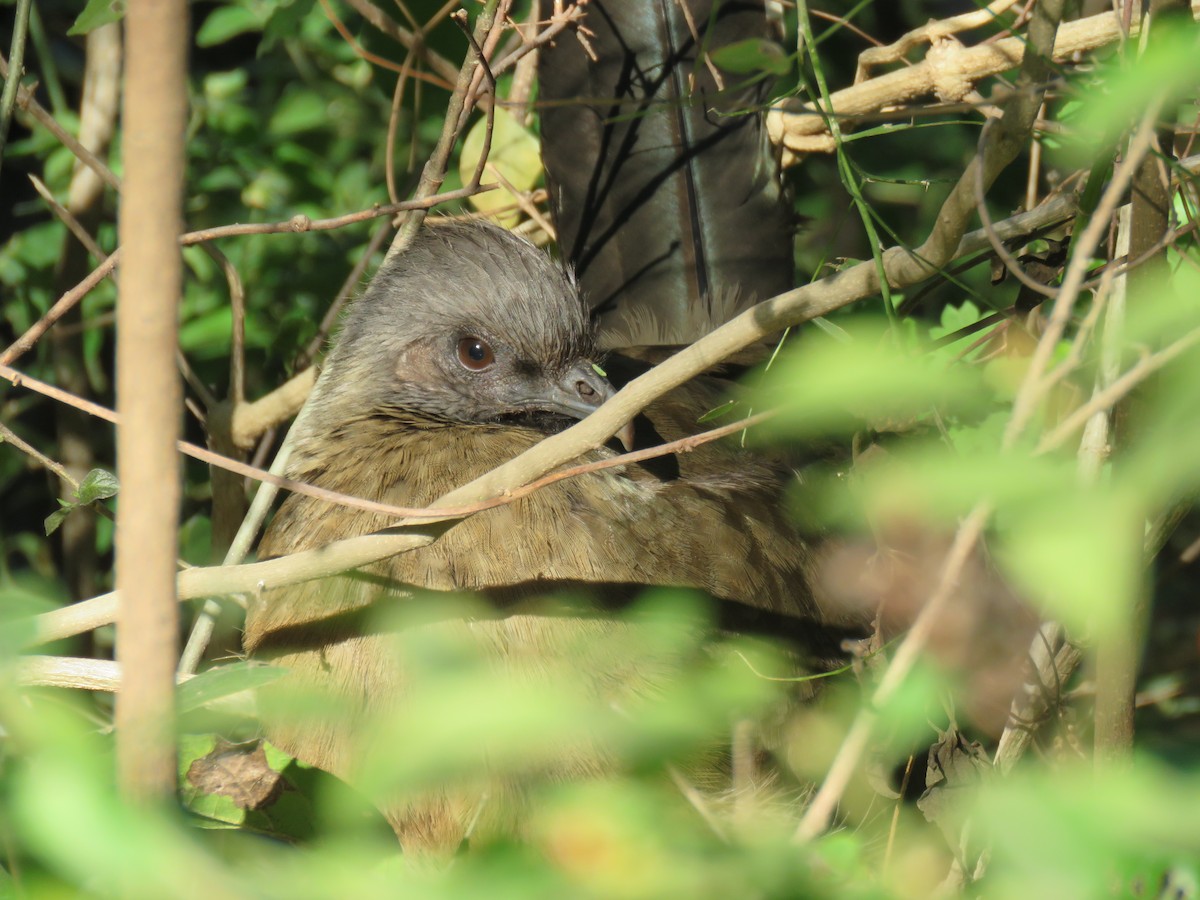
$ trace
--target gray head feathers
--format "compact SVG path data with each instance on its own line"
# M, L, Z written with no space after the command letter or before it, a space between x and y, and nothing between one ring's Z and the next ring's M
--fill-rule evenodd
M590 364L597 356L593 326L572 278L534 245L495 226L475 222L426 226L407 249L383 265L361 298L350 307L310 403L309 421L313 429L326 429L361 418L383 416L435 423L483 424L533 412L564 413L579 418L581 410L561 409L564 390L572 394L568 407L581 393L591 403L593 390L605 396L612 392L606 383L595 383ZM538 403L549 393L556 394L552 403Z
M415 337L421 331L440 327L484 331L493 336L505 335L515 353L526 358L567 361L593 349L592 327L574 282L546 254L527 241L500 228L481 222L453 223L426 226L407 249L385 264L346 317L339 345L350 348L362 342L365 334L372 340L393 330L399 340Z

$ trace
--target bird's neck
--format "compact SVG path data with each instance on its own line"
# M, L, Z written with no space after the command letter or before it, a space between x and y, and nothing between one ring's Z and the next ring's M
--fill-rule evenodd
M310 422L299 435L289 465L289 478L359 497L404 506L424 505L502 464L540 441L545 436L533 429L492 425L463 425L425 418L416 413L362 418L328 427Z

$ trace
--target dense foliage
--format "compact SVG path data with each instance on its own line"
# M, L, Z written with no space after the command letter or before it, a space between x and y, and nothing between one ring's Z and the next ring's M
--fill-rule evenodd
M1200 74L1195 30L1178 21L1175 33L1098 49L1086 65L1064 65L1032 140L987 196L995 222L1028 205L1026 174L1032 170L1036 201L1065 186L1083 191L1078 215L1009 247L1036 288L1020 284L986 245L920 284L848 306L805 328L751 383L751 407L779 413L747 439L773 446L854 448L854 463L814 469L797 504L823 527L848 536L833 576L870 574L843 602L888 605L887 620L854 662L823 680L820 702L791 712L773 746L786 774L769 801L695 796L672 762L704 755L731 725L776 707L793 686L772 680L777 649L742 640L700 645L693 625L714 615L701 598L651 592L627 613L653 623L654 651L690 660L686 675L637 719L595 705L565 671L552 697L500 681L454 642L425 647L416 664L436 674L435 688L378 725L389 751L372 773L391 790L469 778L484 763L530 779L541 802L529 834L464 855L443 873L405 864L380 816L346 787L267 748L251 758L237 749L257 733L246 695L278 674L237 660L237 606L228 604L202 673L179 690L181 812L130 808L113 788L111 695L49 686L26 657L33 615L112 590L113 428L64 413L54 400L0 381L0 420L7 431L72 472L75 489L9 441L0 451L0 892L23 896L374 896L419 891L420 896L930 896L943 882L981 896L1195 896L1200 887L1200 693L1194 498L1200 486L1200 260L1192 233L1197 197L1188 167ZM410 79L395 116L394 156L386 158L394 88L407 52L347 4L289 0L194 3L185 230L339 216L388 202L385 171L392 166L400 198L409 195L441 131L450 86ZM920 245L975 148L994 93L847 125L836 153L809 156L785 173L798 218L797 285L878 257L884 247ZM237 235L216 242L245 284L245 396L256 399L307 366L326 334L322 318L365 253L369 264L348 286L357 290L382 257L378 217L328 231ZM28 185L31 174L66 203L76 157L26 111L17 111L0 171L0 333L8 346L90 270L67 226ZM942 4L865 2L787 11L783 41L722 62L774 80L776 96L813 96L851 84L866 34L886 44L942 12ZM233 315L226 275L199 246L188 247L179 346L191 372L185 437L204 445L203 406L229 394ZM85 34L120 16L119 3L35 4L24 84L68 132L79 130ZM16 368L112 409L114 283L105 279ZM1172 176L1170 232L1127 279L1111 262L1128 254L1129 229L1104 202L1146 109L1159 109L1162 170ZM1040 686L1053 698L1024 757L992 766L1036 621L1059 623L1084 655L1083 667ZM1091 724L1106 650L1133 634L1141 652L1134 752L1106 746ZM179 559L192 566L221 560L230 524L216 522L209 469L188 460ZM617 747L625 774L599 784L538 782L541 746L587 734ZM864 720L871 734L829 829L813 840L795 841L799 812ZM544 210L536 157L537 103L503 118L494 157ZM912 669L891 684L886 673L926 603L952 587L951 600L924 637ZM111 657L112 625L34 651L103 660ZM79 215L104 252L116 247L115 191ZM1037 288L1060 289L1073 267L1091 279L1060 322ZM443 19L429 31L427 46L457 67L467 50L462 32ZM263 795L230 797L220 771L255 766ZM1087 403L1113 423L1096 448L1070 418ZM956 570L945 561L975 526L981 548ZM1073 246L1096 216L1104 230L1080 257ZM1013 23L1017 7L964 40L977 40ZM268 465L279 435L269 430L252 457ZM6 49L18 5L4 3L0 41ZM411 623L430 613L417 601L392 616ZM105 158L120 173L120 129ZM457 150L444 187L461 186ZM498 79L501 98L518 89L510 72ZM422 23L437 11L424 2L410 10Z

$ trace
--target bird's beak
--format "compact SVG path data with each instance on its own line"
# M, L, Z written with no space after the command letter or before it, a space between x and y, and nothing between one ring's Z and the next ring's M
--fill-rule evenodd
M539 399L539 405L546 410L583 420L617 392L607 379L594 370L590 363L583 363L573 367L555 384L548 386L546 394ZM634 426L632 420L622 427L615 435L627 452L633 450Z

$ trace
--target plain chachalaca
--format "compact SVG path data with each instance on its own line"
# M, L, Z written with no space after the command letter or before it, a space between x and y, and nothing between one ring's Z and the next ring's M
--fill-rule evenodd
M266 592L251 608L245 631L245 650L335 687L347 708L383 708L403 702L406 674L391 637L366 632L352 613L415 589L482 591L497 615L468 625L471 638L501 672L548 678L551 660L590 633L602 638L633 626L612 615L556 615L523 601L561 587L591 586L601 602L620 602L646 585L698 588L720 601L735 625L773 632L785 621L804 636L816 612L810 586L811 549L780 509L780 493L789 473L730 442L704 444L662 470L633 466L603 470L553 483L513 503L468 517L427 547L368 566L363 577L337 577ZM602 403L614 390L595 370L594 332L575 285L547 256L523 240L490 225L429 226L410 248L385 266L347 316L296 440L289 476L314 484L395 505L420 506L499 465ZM274 518L259 554L276 557L386 527L388 519L291 494ZM385 809L407 851L446 852L459 845L481 801L449 789ZM267 737L298 758L354 781L359 735L339 724L275 722ZM608 701L630 707L656 683L652 662L584 657L571 661L576 674ZM698 418L722 399L715 379L688 384L649 408L637 425L668 440L693 432ZM564 748L560 774L599 774L609 764L603 754ZM495 785L493 797L516 792L511 785ZM617 451L605 448L589 456L601 459Z
M712 107L742 108L756 101L761 86L718 93L677 0L643 4L594 1L586 7L595 63L568 37L541 52L542 95L554 101L543 114L544 150L564 255L581 283L525 241L485 224L430 227L382 269L350 311L298 430L289 476L328 488L397 505L422 506L504 462L603 403L614 387L596 371L598 338L607 349L686 344L727 317L730 305L791 287L790 237L758 118L723 118ZM345 710L402 708L412 679L396 636L372 632L359 612L418 589L480 592L492 615L422 626L459 634L501 674L548 686L565 666L593 697L630 711L674 673L669 660L610 654L599 648L636 640L638 626L610 611L650 585L696 588L716 599L723 626L796 638L817 658L835 653L812 598L813 551L779 502L792 471L730 441L702 445L690 454L570 478L464 520L427 547L377 563L360 573L268 592L250 609L244 647L296 671L295 680L333 684ZM513 828L521 787L501 777L381 802L406 851L444 854L457 847L484 810L474 832ZM294 495L283 504L259 549L262 556L282 555L387 527L389 520ZM341 723L278 719L267 736L301 759L354 781L365 733ZM634 422L639 447L694 434L701 417L724 401L726 385L713 378L695 380L654 404ZM754 35L765 26L761 4L688 1L694 24L714 47ZM577 778L612 771L603 746L550 747L543 775ZM583 588L596 604L589 614L536 600L559 589ZM640 363L611 356L602 363L617 384ZM613 455L611 446L588 455L593 460ZM588 106L577 97L613 98Z

